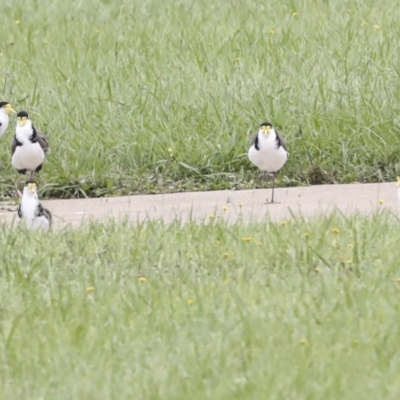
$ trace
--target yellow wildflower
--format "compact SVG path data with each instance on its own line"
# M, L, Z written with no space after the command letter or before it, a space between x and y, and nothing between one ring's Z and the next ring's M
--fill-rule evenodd
M240 57L237 57L233 60L236 62L240 61Z
M362 26L364 26L368 25L368 22L364 21L362 22Z
M308 342L306 338L301 338L299 341L299 343L304 345L307 344L308 344Z
M238 202L240 203L238 204L240 208L243 207L243 203L242 202Z
M303 237L308 238L310 236L309 232L305 232L304 234L303 232Z
M383 199L378 199L379 204L381 204L385 203L385 200Z
M141 277L138 277L138 281L141 282L146 282L147 280L147 278L143 276L139 276Z
M271 34L271 35L275 34L275 30L271 29L270 31L269 29L269 34Z
M194 302L194 300L192 299L188 299L187 302L188 305L192 305Z
M92 286L90 286L86 288L86 292L89 293L95 290L96 289Z
M285 221L281 221L280 224L282 226L286 226L288 223L288 221L284 220Z
M347 264L353 264L353 260L351 259L349 259L345 262L347 262Z
M350 249L351 249L355 246L351 243L349 243L347 247Z
M252 238L250 237L243 237L241 240L244 242L251 242L252 240Z
M320 272L320 268L318 267L316 267L315 269L314 267L314 271L318 273Z
M21 23L21 21L19 20L15 20L15 24L17 24L17 25Z
M292 16L296 17L297 15L298 17L298 12L292 12Z
M374 28L378 30L382 27L381 26L377 24L373 26L375 27Z
M340 233L340 230L337 228L333 228L331 231L332 233L336 235Z
M209 214L208 217L210 219L214 219L215 217L215 215L213 214Z
M224 252L223 255L224 258L229 258L230 256L231 255L227 252Z
M228 209L228 205L227 207L226 205L221 208L225 211L229 210Z

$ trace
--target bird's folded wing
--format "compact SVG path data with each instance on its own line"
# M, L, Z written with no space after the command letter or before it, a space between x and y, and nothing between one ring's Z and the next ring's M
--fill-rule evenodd
M278 139L278 143L287 151L287 148L286 143L281 134L277 131L275 131Z
M41 131L37 130L36 131L37 135L37 139L41 147L46 154L49 150L50 150L47 138L46 137Z

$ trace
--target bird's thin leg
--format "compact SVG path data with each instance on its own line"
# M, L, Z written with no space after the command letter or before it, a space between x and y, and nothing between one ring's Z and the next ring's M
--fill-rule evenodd
M275 184L276 174L275 171L272 175L272 181L273 185L272 190L272 194L271 203L274 203L274 192Z
M33 180L33 177L34 171L31 171L30 174L30 180Z

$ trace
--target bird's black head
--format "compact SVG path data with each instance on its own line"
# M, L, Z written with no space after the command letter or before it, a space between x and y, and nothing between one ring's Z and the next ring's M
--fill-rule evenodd
M27 112L25 111L20 111L19 113L18 111L17 118L21 118L25 117L27 120L29 117L29 116Z
M3 101L1 102L0 103L0 108L2 108L6 106L8 103L9 105L9 102L5 102Z
M272 128L274 126L269 122L263 122L260 126L260 128L264 127L268 127Z

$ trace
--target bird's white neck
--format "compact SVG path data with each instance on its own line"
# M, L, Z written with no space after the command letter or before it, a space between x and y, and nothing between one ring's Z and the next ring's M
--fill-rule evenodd
M19 126L21 125L17 124L16 129L16 134L17 140L23 144L27 142L32 135L33 132L32 125L31 121L27 121L24 126Z

